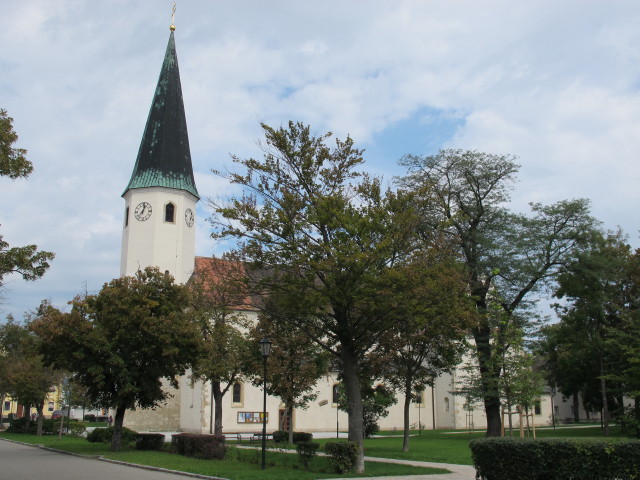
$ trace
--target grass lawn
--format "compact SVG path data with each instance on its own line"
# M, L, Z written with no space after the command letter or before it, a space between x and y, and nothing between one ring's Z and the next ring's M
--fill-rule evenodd
M402 452L402 437L393 435L401 435L401 432L382 432L382 436L364 440L365 455L374 457L389 458L446 463L472 465L471 453L468 444L472 438L484 438L484 432L478 432L470 433L462 431L451 432L450 430L423 430L420 436L416 430L410 440L410 452ZM537 438L603 438L600 427L594 426L585 428L579 428L559 427L555 429L536 429ZM613 440L625 438L616 427L612 427L609 439ZM321 448L328 442L337 441L334 439L313 439L321 444ZM514 436L519 437L519 431L514 431Z
M316 457L311 462L311 472L305 472L300 465L297 455L277 452L267 452L267 470L262 472L260 450L235 449L235 442L229 441L228 458L222 461L200 460L162 452L139 451L132 449L124 449L118 453L111 453L108 445L91 443L82 438L59 437L0 433L0 437L27 443L41 444L62 450L88 455L99 455L116 460L237 480L269 479L298 480L340 477L331 471L326 458ZM423 430L421 435L416 434L410 438L410 452L402 453L402 437L392 436L392 432L384 432L384 436L365 440L365 452L366 456L472 465L468 443L470 439L484 437L484 432L459 432ZM366 472L363 476L382 476L444 473L446 471L366 461ZM585 428L562 427L536 430L538 438L603 438L600 427L594 426ZM614 440L626 438L613 426L609 439ZM322 446L336 439L315 439ZM345 475L344 478L353 477L358 475ZM519 436L519 431L514 431L514 436Z
M100 455L111 459L145 465L150 465L169 469L239 480L267 479L300 480L341 477L330 469L327 458L317 457L311 461L311 472L305 472L300 465L297 455L288 453L266 452L267 471L261 471L261 451L238 449L230 445L226 459L222 461L200 460L162 452L140 451L133 449L125 449L117 453L110 452L108 445L91 443L82 438L64 437L60 439L56 436L42 436L1 433L0 437L26 443L39 444L66 451L89 455ZM363 476L424 475L448 472L446 470L421 468L402 465L373 462L366 462L364 475L343 475L344 478Z

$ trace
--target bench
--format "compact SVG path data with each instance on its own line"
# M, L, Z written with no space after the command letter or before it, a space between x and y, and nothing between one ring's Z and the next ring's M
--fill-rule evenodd
M256 442L260 442L262 439L262 432L227 432L223 434L228 438L235 436L237 441L240 442L246 441L251 443ZM266 440L273 439L273 433L266 433Z

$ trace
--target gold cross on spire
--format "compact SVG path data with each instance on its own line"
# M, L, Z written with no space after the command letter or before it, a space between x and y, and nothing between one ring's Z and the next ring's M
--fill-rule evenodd
M176 28L174 24L175 19L176 3L174 2L172 10L172 22L170 28L171 31L175 31Z

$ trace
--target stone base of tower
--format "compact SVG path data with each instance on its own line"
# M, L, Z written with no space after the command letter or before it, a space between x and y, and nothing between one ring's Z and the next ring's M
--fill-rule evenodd
M172 387L165 381L163 381L163 389L170 394L165 403L153 409L146 409L126 410L124 421L124 426L135 431L180 431L180 402L180 390Z

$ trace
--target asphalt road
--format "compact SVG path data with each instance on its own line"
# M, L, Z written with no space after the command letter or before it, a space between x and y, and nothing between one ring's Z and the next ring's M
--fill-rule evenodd
M187 480L186 476L163 472L153 471L91 459L84 458L50 451L35 447L0 440L0 480Z

